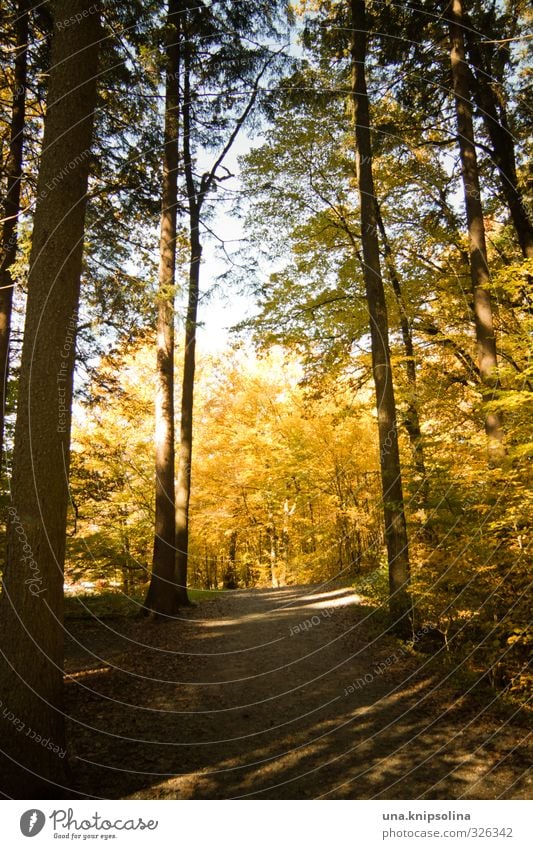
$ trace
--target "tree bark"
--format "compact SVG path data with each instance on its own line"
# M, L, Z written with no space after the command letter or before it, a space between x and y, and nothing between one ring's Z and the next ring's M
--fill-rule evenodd
M372 162L369 107L365 70L367 31L365 0L350 0L353 31L351 54L352 64L352 90L356 143L356 159L360 206L365 288L370 321L373 372L376 396L385 533L389 565L390 605L391 624L398 633L408 636L412 633L412 606L408 590L410 571L396 417L396 412L388 338L388 319L380 261Z
M4 428L9 362L9 347L14 281L10 269L16 259L18 242L17 235L18 217L20 213L20 203L23 157L27 75L27 53L29 29L29 0L18 0L15 27L16 39L9 152L7 163L7 189L3 211L3 221L0 269L0 465L3 457Z
M191 486L191 474L193 431L193 420L197 315L199 299L199 283L202 248L200 237L200 215L204 194L204 177L199 193L196 188L194 176L190 141L191 129L190 105L191 101L190 76L190 53L188 48L185 52L183 114L183 144L185 177L189 206L190 251L188 291L188 302L185 326L185 345L182 384L180 440L176 502L177 591L180 605L189 605L187 590L188 552L189 542L189 510Z
M277 534L273 515L271 512L269 516L269 521L266 527L267 536L269 547L269 557L271 580L272 587L276 589L279 585L278 572L278 545Z
M284 502L283 509L283 517L280 544L280 568L278 574L278 586L286 586L288 564L289 560L290 538L290 518L294 512L296 507L295 503L291 508L287 497Z
M492 145L495 163L499 171L503 194L506 201L522 252L525 258L533 258L533 224L527 210L517 176L514 138L509 129L505 105L495 92L489 71L485 66L484 59L472 29L468 26L464 29L467 48L472 66L476 71L472 76L474 97Z
M463 13L462 0L452 0L449 9L450 52L453 87L455 98L459 148L461 160L469 243L471 279L472 283L479 372L484 389L484 400L488 401L498 387L497 358L491 299L489 294L490 280L478 167L473 125L469 83L469 70L465 60L463 32ZM489 462L493 464L499 462L504 454L502 419L500 412L488 412L485 417L485 429L487 434Z
M228 551L228 564L224 578L224 589L231 590L237 589L238 585L236 564L237 544L238 533L235 529L230 535Z
M29 269L28 292L15 436L11 504L8 510L7 556L0 610L0 694L3 710L0 720L0 787L6 795L16 798L55 798L71 791L66 790L65 732L62 699L63 638L63 574L68 494L69 445L76 334L90 150L94 117L98 46L102 34L95 0L57 0L52 5L55 21L48 98ZM77 14L81 23L62 24Z
M200 218L204 200L217 178L217 172L234 143L244 123L254 106L259 90L259 83L268 66L268 60L256 78L247 105L237 120L227 141L210 171L203 173L198 186L195 178L191 142L192 129L191 92L191 57L193 49L193 34L187 31L184 46L184 75L182 112L183 116L183 160L189 211L189 227L190 253L187 312L185 326L185 342L181 407L180 443L176 497L177 592L180 606L189 604L187 593L187 582L189 535L189 510L191 487L191 470L192 456L196 334L200 286L200 269L202 250L200 231Z
M177 588L179 605L189 605L187 590L188 549L189 541L189 510L191 487L191 473L192 455L196 336L197 316L199 297L199 279L202 248L199 233L199 211L195 202L191 201L191 249L189 271L189 292L185 331L185 343L181 407L180 444L176 501Z
M418 476L419 492L417 499L421 508L428 510L429 490L425 461L424 449L417 398L417 383L413 341L411 328L403 296L399 278L393 258L391 248L379 207L376 200L376 211L377 221L383 244L386 265L400 315L400 327L405 356L405 371L407 379L409 395L407 402L407 413L405 417L405 426L410 442L413 465Z
M155 441L156 445L155 526L151 580L145 602L145 609L160 615L175 615L178 607L175 578L176 555L175 498L175 438L174 415L174 317L178 176L179 156L178 152L179 118L179 79L180 59L179 36L179 16L181 4L178 0L168 0L166 35L166 80L162 202L160 233L159 283L157 330L157 383L155 407Z

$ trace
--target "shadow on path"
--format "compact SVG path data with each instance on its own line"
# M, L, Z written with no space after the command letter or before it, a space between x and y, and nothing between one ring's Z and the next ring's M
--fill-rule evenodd
M130 620L72 623L67 655L67 695L73 772L84 795L102 798L274 798L279 799L334 798L521 798L527 795L526 729L522 717L498 708L496 692L463 693L448 679L450 669L408 652L398 641L381 633L374 610L361 604L350 588L302 587L229 592L186 613L184 618L160 625Z

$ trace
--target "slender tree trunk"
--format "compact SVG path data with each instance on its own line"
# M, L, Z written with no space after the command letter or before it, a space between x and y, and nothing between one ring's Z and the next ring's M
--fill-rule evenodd
M189 275L189 293L185 332L185 347L182 386L180 444L176 501L177 589L179 604L183 606L189 603L187 592L188 551L189 543L189 510L191 487L191 472L192 456L195 359L197 315L199 296L199 280L201 253L202 249L199 236L199 212L191 199L191 253Z
M157 328L157 385L155 406L156 478L155 513L155 528L151 580L144 608L160 615L172 615L176 613L178 605L175 581L175 533L175 439L174 416L174 316L178 177L179 91L179 16L181 3L177 0L168 0L166 47L167 60L166 71L165 117L161 223L160 231L159 290Z
M188 605L187 586L189 531L189 510L191 487L191 477L196 336L201 256L200 219L204 199L217 178L217 172L235 141L255 102L259 89L259 84L267 66L263 67L256 79L246 107L238 119L226 143L209 172L204 172L197 186L191 150L192 116L191 111L191 56L193 48L193 34L187 31L184 43L183 105L183 160L189 210L190 263L189 268L188 302L185 329L185 341L181 409L180 444L176 497L177 594L180 605ZM205 8L201 5L190 10Z
M90 148L93 128L98 45L102 35L95 0L57 0L52 5L55 20L49 88L29 270L28 294L15 434L11 504L8 513L7 556L0 609L0 695L3 711L0 720L0 786L3 793L16 798L53 798L72 793L66 788L65 729L62 708L63 626L63 574L68 494L69 445L76 335ZM57 25L78 15L81 23Z
M312 500L308 500L308 505L310 521L311 528L309 538L311 542L311 546L310 550L314 553L317 551L316 532L315 523L315 519L313 507Z
M278 545L277 547L277 534L272 513L269 517L269 523L266 528L269 545L269 555L271 579L272 587L277 588L279 585L277 570L278 561L277 554Z
M189 510L191 487L191 478L195 368L196 335L199 294L200 267L202 251L200 236L200 216L205 190L206 176L202 177L200 189L196 190L191 149L191 125L190 52L187 48L184 59L183 136L184 164L185 176L189 207L190 253L188 292L188 302L185 327L185 343L182 385L180 439L176 501L177 590L180 606L189 604L187 592L188 552L189 545Z
M475 145L469 82L469 70L465 60L463 33L463 13L462 0L452 0L449 8L452 80L455 97L458 134L469 241L471 278L473 291L475 327L478 353L478 364L485 400L489 400L498 386L496 345L491 300L489 292L490 282L477 158ZM498 463L504 454L502 415L498 411L488 413L484 419L488 442L489 463Z
M289 558L290 534L290 518L293 514L295 509L295 504L290 508L288 499L285 499L283 510L283 519L280 543L280 565L278 581L279 586L286 586L287 571Z
M24 138L27 69L27 52L29 28L29 0L18 0L15 24L16 37L12 110L9 153L7 163L7 190L4 205L0 268L0 465L3 457L4 426L9 364L9 347L14 280L10 270L16 258L17 248L17 229L20 206Z
M533 224L527 210L517 176L514 139L508 127L507 115L504 103L497 96L490 74L486 69L482 54L473 30L469 26L465 28L465 37L471 63L476 72L472 74L474 96L491 142L494 154L494 161L498 168L503 192L523 255L527 258L533 258Z
M390 606L391 620L397 632L406 635L412 633L412 607L408 589L410 573L406 524L405 519L394 393L388 338L388 320L383 282L381 273L372 162L369 107L365 70L367 30L365 0L351 0L353 34L352 51L352 89L356 142L356 159L359 194L366 294L370 320L373 371L376 395L385 532L389 566Z
M238 536L237 531L233 530L230 535L228 551L228 566L224 578L224 588L230 590L237 589L238 584L237 579L236 559L237 549L237 540Z
M429 494L424 452L423 438L421 428L417 397L417 389L416 368L412 332L402 292L399 278L393 258L391 248L379 207L376 200L376 214L379 229L382 239L386 264L399 312L400 320L400 327L405 356L405 371L407 379L409 396L407 402L407 414L405 420L405 426L410 442L413 465L419 479L419 493L416 498L423 509L427 509L428 505Z

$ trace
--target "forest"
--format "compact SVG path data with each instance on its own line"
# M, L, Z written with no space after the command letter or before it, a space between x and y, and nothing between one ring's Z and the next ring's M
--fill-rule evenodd
M526 0L253 0L0 0L2 35L0 85L0 453L0 793L3 799L523 799L529 791L531 710L530 475L533 372L530 359L533 204L531 69L533 15Z

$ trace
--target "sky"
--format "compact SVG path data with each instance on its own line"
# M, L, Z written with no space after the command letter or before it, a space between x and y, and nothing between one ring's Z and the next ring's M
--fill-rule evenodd
M253 296L241 294L238 282L232 287L231 276L217 286L217 278L228 270L228 264L222 257L217 241L206 233L203 240L203 258L200 277L201 295L198 317L199 324L197 336L198 345L203 353L218 353L229 345L231 337L230 328L253 314L256 306ZM240 241L244 238L242 222L229 214L228 204L221 200L219 211L214 216L209 225L219 239L227 243L228 252L233 253L238 250ZM234 192L239 189L239 158L249 152L252 147L262 143L261 136L252 139L243 132L237 139L224 164L236 177L223 185ZM208 157L201 164L202 170L209 167L209 163L216 157L216 153ZM178 311L183 313L186 294L178 305ZM210 291L215 283L215 291Z

